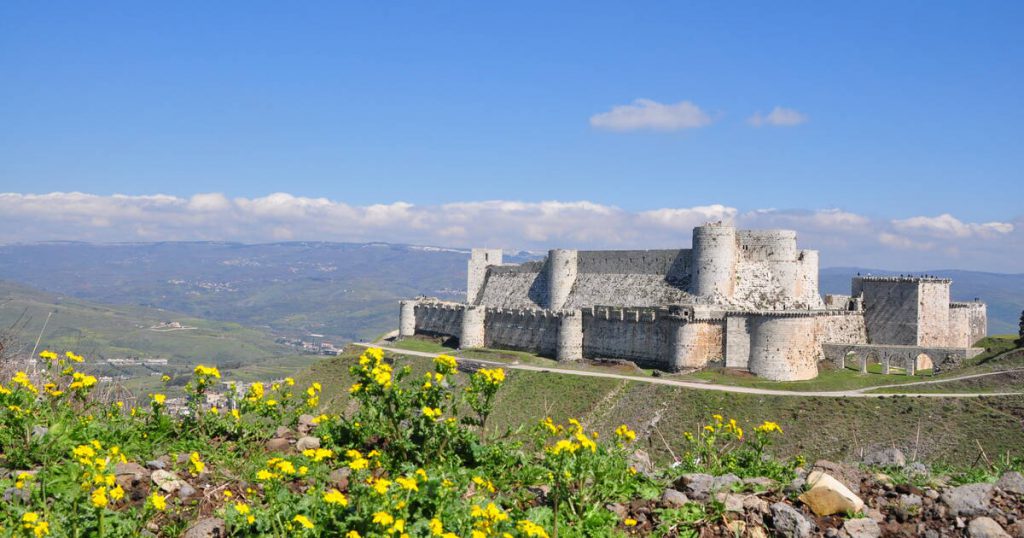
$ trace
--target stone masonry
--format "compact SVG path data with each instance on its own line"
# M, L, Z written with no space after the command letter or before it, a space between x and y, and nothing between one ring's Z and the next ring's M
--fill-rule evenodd
M946 368L978 352L970 346L985 335L986 313L983 302L950 303L950 280L926 277L855 277L850 296L830 295L823 300L818 291L818 252L798 249L796 232L785 230L738 230L728 224L712 223L693 229L692 249L620 251L552 250L543 261L503 265L501 249L473 249L467 269L467 297L465 303L445 302L425 297L401 302L399 337L426 334L458 338L462 348L485 347L528 351L566 361L588 358L616 358L669 371L700 369L714 364L746 370L772 380L799 380L817 377L820 363L844 365L847 358L861 357L866 370L867 360L893 357L892 367L907 366L909 372L926 367Z

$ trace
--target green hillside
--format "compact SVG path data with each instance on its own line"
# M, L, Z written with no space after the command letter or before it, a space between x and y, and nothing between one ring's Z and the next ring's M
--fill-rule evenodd
M962 465L978 460L982 448L989 459L1008 453L1018 455L1024 436L1020 425L1024 417L1024 396L965 398L834 398L755 395L696 390L632 381L511 370L499 396L494 419L499 426L513 428L535 422L538 417L551 416L558 422L577 417L589 428L608 436L618 424L626 423L635 429L650 452L665 462L681 447L682 434L700 427L701 421L715 412L747 423L778 422L787 433L776 448L780 454L800 453L810 459L826 458L836 460L857 459L862 450L879 446L896 446L926 462ZM348 371L359 351L351 350L341 356L318 362L297 377L302 381L317 379L325 380L324 401L329 401L333 411L344 411L349 404L347 389L352 381ZM429 368L429 359L391 355L397 365L410 365L416 374Z
M236 370L244 377L279 376L286 368L301 367L316 358L309 356L296 357L292 348L276 344L269 334L234 323L203 320L164 310L146 307L105 305L40 291L0 280L0 327L10 334L21 357L27 357L41 333L38 350L49 349L57 351L73 350L89 358L97 374L143 378L155 373L177 373L189 370L198 363L214 364L229 372ZM111 365L107 360L167 359L167 365Z

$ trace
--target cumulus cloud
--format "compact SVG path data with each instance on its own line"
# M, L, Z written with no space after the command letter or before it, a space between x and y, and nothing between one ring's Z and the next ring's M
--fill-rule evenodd
M593 115L590 119L590 125L594 128L621 132L640 130L674 131L684 129L704 127L712 123L711 117L699 107L690 101L683 101L673 104L664 104L648 99L639 98L630 104L614 106L609 111Z
M796 110L779 106L775 106L769 114L763 115L758 111L748 119L748 123L756 127L766 126L787 127L791 127L805 123L808 119L806 115Z
M964 223L950 214L946 213L933 217L920 216L899 220L895 220L891 223L898 230L920 232L938 238L966 238L973 237L990 238L1008 234L1014 231L1015 227L1012 223L1002 222L972 223Z
M207 192L189 197L112 195L105 196L76 192L40 194L0 193L0 243L58 240L80 240L101 242L195 240L258 242L285 240L378 241L459 247L486 246L512 249L581 248L684 248L690 245L691 228L707 222L724 221L745 228L780 228L797 230L801 248L820 249L822 266L852 265L879 268L917 269L966 268L1000 271L1024 271L1024 221L979 223L965 222L945 213L936 217L919 216L892 220L876 219L841 209L799 210L761 209L743 212L723 204L632 211L588 201L549 201L533 202L502 200L454 202L436 206L421 206L403 202L359 206L325 198L298 197L284 192L249 198Z

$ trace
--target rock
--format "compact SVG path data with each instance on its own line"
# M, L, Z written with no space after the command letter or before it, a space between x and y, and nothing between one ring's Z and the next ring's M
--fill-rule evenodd
M739 520L735 520L727 523L727 528L729 532L732 536L742 536L746 528L746 522Z
M855 466L832 462L827 460L818 460L814 464L811 470L819 470L823 471L839 481L852 491L859 492L861 482L866 475L859 469Z
M185 531L181 538L221 538L227 535L224 521L219 518L213 517L208 517L199 520Z
M294 434L290 429L285 426L279 426L275 431L274 437L283 438L287 438L289 439L294 438Z
M806 484L806 479L800 476L796 476L783 490L783 492L788 495L797 495L803 492L805 488Z
M129 475L135 477L136 479L140 479L146 476L150 475L150 471L138 464L133 462L127 462L125 463L117 463L114 468L114 474L119 477L123 475Z
M621 503L609 503L605 505L606 509L614 513L621 520L626 518L628 514L627 508Z
M1024 520L1018 520L1006 528L1007 533L1016 538L1024 538Z
M974 519L968 524L968 535L972 538L1010 538L1010 536L997 522L990 518L982 516Z
M863 501L842 483L830 475L815 469L808 477L809 490L799 496L800 500L811 508L814 513L820 516L825 516L840 513L852 513L859 512L864 506Z
M870 518L859 518L846 520L842 528L850 538L878 538L881 534L881 530L877 522Z
M169 493L173 493L182 487L184 483L178 476L171 472L163 470L157 470L152 472L151 479L162 491Z
M904 494L899 496L899 503L902 507L907 508L915 507L920 508L923 503L923 499L919 496L915 494Z
M743 500L743 496L735 494L721 492L716 494L715 499L719 502L723 504L725 511L730 512L742 513L744 511Z
M183 500L187 499L196 493L196 489L186 482L183 482L177 493L178 497Z
M630 466L639 473L649 477L653 476L655 472L655 467L648 453L644 450L638 449L631 454L628 459Z
M778 485L776 481L766 477L757 477L753 478L746 478L742 479L742 483L751 491L769 491L775 489Z
M162 470L166 469L167 465L165 461L157 459L159 460L152 460L146 462L146 468L152 470Z
M3 499L5 503L10 503L17 500L24 504L29 504L31 497L31 490L27 487L19 489L12 486L6 489L3 494Z
M151 473L149 470L136 463L130 462L126 463L117 463L114 468L116 482L121 488L127 492L131 500L136 500L145 496L145 489L144 485Z
M885 516L882 512L874 508L869 507L864 510L864 514L869 518L879 523L885 521Z
M925 497L934 500L938 499L940 496L939 492L933 489L929 488L925 490Z
M743 498L743 508L747 511L762 515L767 514L770 510L768 502L754 495Z
M268 440L266 444L266 450L270 452L282 452L287 451L290 447L290 443L288 439L284 438L273 438Z
M32 431L31 436L32 440L40 440L48 434L49 428L39 425L34 425Z
M300 434L307 434L317 427L315 423L314 424L315 417L308 414L304 414L299 416L297 429Z
M333 485L341 491L345 491L348 489L349 481L349 477L351 474L351 469L347 467L332 470L328 478L329 483Z
M715 477L712 483L711 490L716 492L721 491L730 490L733 485L741 482L740 478L734 474L728 474Z
M995 486L1006 492L1018 495L1024 495L1024 475L1018 472L1011 471L1003 474L997 482Z
M689 500L685 494L677 490L669 488L665 490L661 498L662 505L671 508L679 508L689 502Z
M906 465L906 459L902 451L896 448L881 448L868 451L862 459L863 463L871 466L894 467L902 467Z
M791 506L782 502L778 502L771 505L771 510L774 527L776 533L787 538L805 538L811 536L812 528L811 523L797 510Z
M541 503L547 502L547 500L551 490L550 486L541 484L543 485L529 486L527 488L528 491L534 494Z
M715 478L711 475L700 473L689 473L682 476L678 482L682 484L684 492L690 497L700 499L707 498L708 494L712 488Z
M990 503L994 488L993 484L980 483L960 486L946 490L939 498L949 507L952 515L973 515L987 512Z
M890 489L894 486L894 482L892 478L888 475L883 473L875 473L873 477L874 480L888 489Z
M319 438L310 436L304 436L299 439L296 443L295 447L297 451L301 452L309 449L313 449L320 448L321 442Z
M768 534L766 530L762 527L753 527L747 526L747 534L748 538L767 538Z
M920 462L912 462L904 467L904 472L910 477L915 477L926 476L930 474L927 466Z

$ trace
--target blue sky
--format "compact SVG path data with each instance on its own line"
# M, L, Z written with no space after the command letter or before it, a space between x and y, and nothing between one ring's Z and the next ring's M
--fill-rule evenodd
M419 207L492 200L534 203L586 201L628 212L723 205L741 214L766 209L802 212L840 209L880 223L948 214L963 226L996 222L1018 225L1024 193L1024 6L1021 2L693 3L486 3L476 2L282 3L277 2L150 2L3 2L0 10L0 192L27 194L78 191L100 196L165 194L184 199L203 192L252 199L278 192L361 207L406 201ZM699 120L664 128L609 129L594 118L641 99L667 106L688 102ZM751 116L767 117L777 107L791 115L784 125L751 125Z

